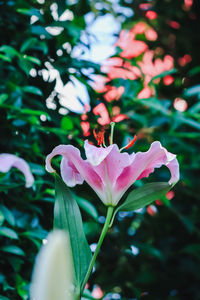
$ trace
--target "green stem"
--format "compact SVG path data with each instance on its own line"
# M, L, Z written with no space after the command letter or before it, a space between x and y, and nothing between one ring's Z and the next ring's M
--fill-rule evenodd
M97 246L92 258L87 272L81 287L81 294L83 293L85 286L93 269L94 264L96 260L96 258L100 250L100 248L102 244L106 234L109 228L109 226L112 216L114 208L115 207L109 206L108 207L105 223L102 230Z
M111 128L110 141L110 145L114 144L113 143L113 139L114 131L115 123L113 122L110 123Z

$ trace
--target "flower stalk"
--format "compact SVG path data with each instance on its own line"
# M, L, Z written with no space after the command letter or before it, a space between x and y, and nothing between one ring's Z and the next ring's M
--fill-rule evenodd
M109 228L110 223L113 213L114 207L112 206L108 206L108 208L105 222L100 236L99 240L97 244L97 246L92 258L87 272L81 287L81 294L83 293L85 286L93 269L97 256L99 252L104 239L107 232Z

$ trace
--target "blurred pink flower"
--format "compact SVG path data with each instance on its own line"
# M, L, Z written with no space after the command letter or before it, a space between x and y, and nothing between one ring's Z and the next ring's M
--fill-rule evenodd
M128 31L122 30L120 33L119 38L116 44L114 45L119 47L123 50L120 54L121 57L129 59L133 58L138 56L147 50L148 48L147 44L142 41L136 40L135 37L135 33L132 31Z
M51 165L51 161L54 156L58 155L62 155L61 168L61 175L63 180L67 186L73 187L77 184L82 184L84 180L87 182L96 193L105 205L109 205L116 206L124 194L134 182L148 176L153 172L155 168L159 168L163 165L167 166L171 174L169 184L176 183L179 179L179 165L175 155L169 152L157 141L153 142L147 152L141 152L129 154L127 153L121 153L117 145L113 144L105 148L92 145L86 140L84 145L86 157L86 160L83 160L80 155L80 151L72 145L60 145L54 148L52 152L46 157L46 168L49 173L55 172ZM102 131L100 136L101 140L99 145L101 145L104 139ZM135 140L135 139L125 148L129 148Z
M143 34L145 31L147 26L145 22L139 22L130 30L132 33L139 34Z
M145 75L145 83L148 84L152 78L164 72L172 69L174 65L174 62L173 57L172 57L169 55L165 55L163 60L159 59L161 58L156 58L153 62L154 55L154 51L150 50L146 52L145 53L141 62L139 60L138 64L141 68L142 73Z
M179 111L182 112L186 111L188 107L188 105L186 101L187 100L185 100L181 98L177 97L174 101L173 104L174 108Z
M120 114L118 115L117 115L113 117L112 116L112 121L116 123L120 122L126 119L130 119L129 118L126 114Z
M21 171L24 174L26 183L25 186L28 188L32 186L34 182L34 178L32 174L29 166L25 160L12 154L5 153L1 153L3 154L0 154L0 172L4 173L9 172L12 167L14 167Z
M94 106L93 112L95 115L99 115L100 117L97 121L100 125L104 126L105 125L110 124L111 121L109 115L108 111L104 103L102 103L98 104L95 108Z
M106 82L107 84L110 80L110 79L104 76L100 75L93 75L92 77L92 81L90 81L90 84L93 89L98 93L103 93L107 91L107 89Z
M101 71L107 74L110 80L117 78L128 79L133 80L137 78L140 73L140 71L137 67L133 66L128 62L124 62L122 58L116 57L111 57L105 61L101 67Z
M145 99L150 98L153 94L154 96L154 92L153 89L148 86L145 87L140 91L138 95L137 94L138 99Z
M158 35L156 31L152 28L150 28L146 30L145 33L146 38L150 41L154 41L157 40Z
M90 125L88 121L87 122L83 121L85 122L82 121L81 123L81 127L83 131L83 135L86 137L90 135Z
M104 98L107 102L111 102L115 100L119 100L124 92L125 90L126 89L122 86L118 87L118 88L114 86L108 86L108 91L105 93Z
M101 288L99 287L101 286L96 285L95 286L92 291L92 297L96 298L94 299L99 299L103 297L103 292Z

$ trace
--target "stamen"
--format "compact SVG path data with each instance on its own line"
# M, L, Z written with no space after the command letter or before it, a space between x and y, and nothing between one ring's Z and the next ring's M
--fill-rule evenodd
M137 136L135 135L132 141L129 139L129 141L128 145L125 146L120 149L120 152L125 149L128 149L133 146L136 140L137 140Z
M98 147L99 146L103 145L101 144L105 145L104 137L105 131L103 128L97 135L95 130L94 128L93 133L93 134L98 143Z
M124 148L127 149L128 149L133 146L136 140L137 140L137 136L135 135L132 141L129 139L129 144Z
M95 129L93 129L93 134L96 140L98 141L98 137L96 133Z

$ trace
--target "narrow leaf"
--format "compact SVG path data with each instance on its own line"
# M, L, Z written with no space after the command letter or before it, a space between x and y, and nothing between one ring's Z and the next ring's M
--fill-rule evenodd
M91 258L91 251L86 239L85 234L83 228L82 220L79 208L70 191L64 183L57 174L55 177L55 189L56 193L55 197L54 216L54 228L62 229L68 231L69 233L73 257L75 271L76 283L78 290L80 287L87 271Z
M5 246L1 248L2 251L11 253L12 254L23 256L25 256L25 254L23 250L17 246L13 245L7 245L9 246Z
M121 205L116 209L111 222L111 226L113 222L114 218L118 211L134 211L144 207L145 206L150 204L154 201L165 195L173 186L165 182L153 182L155 183L150 183L146 184L141 187L136 189L131 192L130 193L122 205Z
M2 235L8 237L12 239L18 239L18 237L17 233L13 230L9 228L5 227L0 227L0 235Z
M171 188L172 186L165 182L157 182L153 183L150 183L146 184L141 187L134 190L129 194L124 203L120 206L119 206L118 210L125 211L133 211L141 208L151 203L167 193Z

